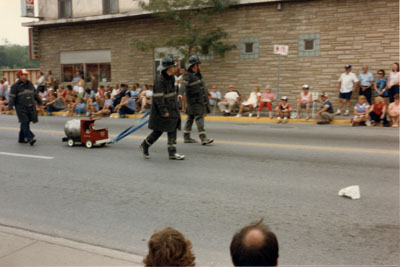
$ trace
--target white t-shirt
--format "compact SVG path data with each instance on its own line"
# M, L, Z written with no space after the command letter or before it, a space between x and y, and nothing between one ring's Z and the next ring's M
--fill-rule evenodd
M391 72L390 73L390 79L388 87L389 87L389 88L393 86L393 84L394 84L400 80L400 72L394 73L393 71Z
M231 92L227 92L224 97L228 100L235 100L239 97L238 93L234 91L229 91Z
M351 92L354 86L354 83L356 83L359 81L357 77L354 73L350 72L349 74L345 73L342 73L338 81L341 82L341 86L340 91L342 93L347 93Z

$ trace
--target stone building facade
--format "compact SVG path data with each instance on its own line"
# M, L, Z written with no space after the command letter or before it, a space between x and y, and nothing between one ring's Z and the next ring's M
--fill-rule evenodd
M229 84L233 84L242 94L247 95L256 86L263 87L268 84L276 88L277 80L278 56L273 53L274 44L286 45L290 48L288 56L281 56L280 95L288 95L292 103L301 89L301 85L305 83L311 85L311 91L330 92L334 103L337 99L338 78L344 70L344 64L351 64L356 75L360 72L362 65L367 65L375 76L378 69L383 69L388 73L393 63L399 61L399 0L292 0L290 1L245 1L241 4L212 19L209 24L223 28L228 34L227 42L238 47L221 58L210 56L203 58L202 69L206 82L210 87L215 83L223 93L227 90ZM132 44L133 39L149 40L158 36L175 34L175 26L140 12L131 12L131 15L121 15L121 9L119 14L107 15L84 14L78 19L69 19L45 18L39 21L25 24L27 26L39 28L40 44L40 65L42 71L52 70L55 77L64 80L63 66L77 65L80 58L84 59L82 63L107 64L98 68L109 69L110 74L103 78L103 82L148 84L153 82L156 56L154 51L144 52L136 49ZM139 8L127 6L126 0L120 0L119 4L125 8ZM47 6L47 12L57 7ZM42 12L46 11L40 3ZM88 68L97 68L91 64ZM44 4L50 1L42 0Z

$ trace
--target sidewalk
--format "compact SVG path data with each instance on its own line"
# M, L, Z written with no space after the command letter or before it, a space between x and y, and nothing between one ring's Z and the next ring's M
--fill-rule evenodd
M14 267L27 266L143 266L142 262L143 257L119 251L104 248L46 235L5 226L0 226L0 266Z
M213 121L238 122L266 123L277 123L277 118L270 119L266 117L262 117L258 119L255 117L249 117L245 116L241 117L230 116L214 115L207 115L204 120ZM336 116L334 120L330 124L343 125L350 125L350 118L353 116ZM316 124L316 120L312 119L307 120L305 119L288 119L288 123ZM128 118L140 118L145 114L134 114L132 115L127 115ZM65 116L68 112L53 112L52 115L57 116ZM116 112L110 115L111 118L119 118L119 116ZM182 114L181 119L185 120L187 116Z

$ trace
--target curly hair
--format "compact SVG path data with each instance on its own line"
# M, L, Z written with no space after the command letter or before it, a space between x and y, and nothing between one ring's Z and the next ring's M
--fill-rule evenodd
M151 237L148 243L148 255L144 258L143 263L147 266L195 266L195 257L192 251L192 245L190 241L186 239L183 234L172 228L168 227L158 232L155 232Z

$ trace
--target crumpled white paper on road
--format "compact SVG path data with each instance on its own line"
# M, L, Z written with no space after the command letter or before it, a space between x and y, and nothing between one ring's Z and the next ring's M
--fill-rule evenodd
M355 185L347 187L341 189L338 193L339 196L347 197L353 199L360 199L360 189L358 185Z

